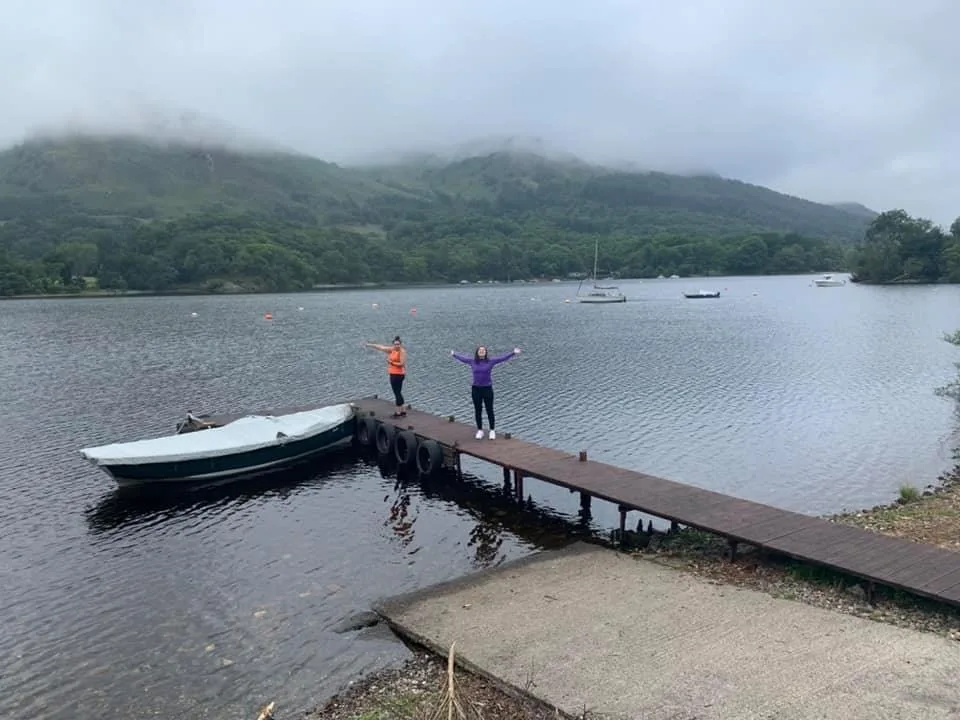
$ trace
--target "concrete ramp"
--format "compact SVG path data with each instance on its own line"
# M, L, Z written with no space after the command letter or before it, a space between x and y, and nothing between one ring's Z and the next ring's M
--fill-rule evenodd
M756 591L715 584L693 575L596 546L577 544L565 550L546 552L459 580L382 602L376 609L398 632L445 654L455 640L459 657L467 666L531 694L569 714L580 715L585 708L597 717L637 720L787 720L960 719L960 642L773 597Z

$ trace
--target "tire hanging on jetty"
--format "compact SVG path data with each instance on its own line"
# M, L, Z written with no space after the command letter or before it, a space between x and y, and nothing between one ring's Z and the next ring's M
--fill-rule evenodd
M372 447L375 443L377 424L372 417L367 416L358 419L357 426L356 436L358 444L363 447Z
M412 431L406 430L397 433L393 444L396 460L401 465L412 465L417 460L418 441L417 436Z
M388 456L393 452L394 444L397 432L394 426L380 421L376 426L375 441L377 452L382 456Z
M440 444L432 440L425 440L417 446L416 457L416 462L417 468L421 475L428 477L438 474L443 466L443 450Z

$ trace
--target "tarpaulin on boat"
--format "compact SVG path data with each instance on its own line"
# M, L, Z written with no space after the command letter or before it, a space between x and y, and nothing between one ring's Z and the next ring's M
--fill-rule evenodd
M346 403L280 416L265 416L253 415L240 418L222 427L152 439L81 449L81 455L97 465L134 465L195 460L251 451L313 436L338 426L349 420L354 412L353 405Z

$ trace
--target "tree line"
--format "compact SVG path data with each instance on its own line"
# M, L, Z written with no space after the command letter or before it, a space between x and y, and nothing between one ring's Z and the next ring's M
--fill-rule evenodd
M844 250L840 244L790 233L761 232L717 235L627 232L622 229L602 234L533 216L519 219L424 209L418 216L388 220L380 225L315 226L263 214L197 214L167 221L122 218L114 219L75 214L10 219L0 224L0 295L14 295L75 292L95 288L103 290L167 291L183 288L214 292L232 288L250 291L286 291L308 289L320 284L449 282L563 277L592 271L595 240L600 242L600 274L627 277L655 277L659 275L746 275L837 270L843 264Z
M867 230L864 239L852 253L850 264L856 281L868 283L934 283L939 282L960 283L960 217L952 223L948 231L926 219L913 217L900 208L882 213L873 220Z

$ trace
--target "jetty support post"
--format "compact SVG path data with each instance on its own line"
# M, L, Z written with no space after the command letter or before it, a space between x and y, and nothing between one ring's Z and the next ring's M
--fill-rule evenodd
M728 544L727 559L731 562L735 561L736 559L739 542L731 538L727 539Z
M619 543L622 547L625 543L626 523L627 515L630 509L622 505L618 505L619 515Z
M503 477L503 491L505 494L509 494L513 493L513 488L511 480L511 472L507 466L502 467Z
M524 499L524 475L518 470L514 470L514 486L516 493L516 497L519 502L522 503Z

